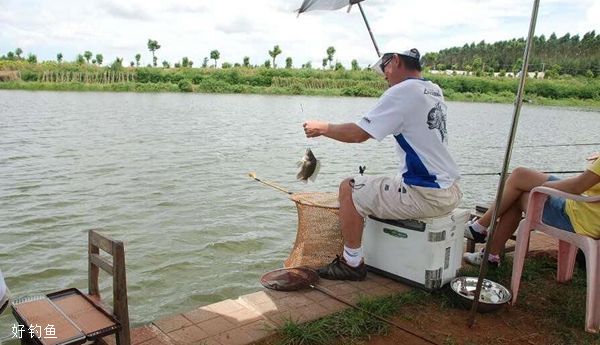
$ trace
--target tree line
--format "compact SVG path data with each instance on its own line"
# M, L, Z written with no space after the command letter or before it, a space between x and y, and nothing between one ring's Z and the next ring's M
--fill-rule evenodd
M550 77L555 77L559 75L580 75L588 77L600 77L600 36L593 30L581 36L568 33L559 38L554 32L547 38L543 35L534 37L528 69L532 72L543 72ZM428 53L423 56L423 64L431 69L443 70L448 69L470 71L474 72L478 75L483 75L495 72L519 72L522 66L522 59L526 41L523 37L514 39L488 43L482 40L478 43L465 44L461 47L454 47L441 50L437 52Z
M600 76L600 35L596 35L594 30L581 36L567 34L559 38L553 33L547 39L544 35L534 36L533 51L528 68L530 72L544 72L544 78L555 78L566 75L582 76L592 78ZM425 54L422 60L425 69L448 70L465 70L479 76L498 74L503 75L508 72L518 73L522 66L522 57L526 42L524 38L488 43L483 40L476 44L475 42L458 47L447 48L439 51ZM249 67L278 68L277 58L284 52L279 45L274 45L273 49L268 50L269 58L262 63L252 65L248 56L243 57L241 62L222 62L220 68ZM103 54L93 54L90 50L77 55L73 63L80 65L102 66L104 62ZM321 66L323 70L347 70L340 62L335 60L336 48L331 46L326 49ZM0 60L20 60L35 64L38 63L36 54L30 53L26 56L20 47L1 56ZM191 58L184 56L179 61L172 63L164 59L160 67L165 68L190 68L197 66ZM201 62L201 68L217 68L221 55L218 49L213 49ZM156 40L148 39L147 48L152 56L152 63L145 67L158 67L158 52L162 47ZM107 66L117 70L124 67L124 58L118 57ZM129 63L129 67L140 67L142 53L137 53ZM355 71L362 70L356 59L353 59L349 70ZM294 68L292 57L285 57L285 69ZM312 63L309 61L301 65L301 69L313 69ZM63 62L63 53L57 53L56 60L59 64Z
M249 56L245 56L241 63L222 62L221 68L240 67L256 67L277 68L276 58L284 52L279 45L275 45L272 50L268 50L269 59L265 60L262 64L255 65L251 65ZM102 54L96 54L94 59L94 54L90 51L85 51L84 53L78 54L73 62L82 65L92 63L93 65L102 66L104 59ZM333 63L336 50L332 45L326 49L326 55L323 59L322 65L323 69L328 68L332 70L343 70L346 68L337 60L334 65ZM20 48L16 48L15 51L10 51L5 55L0 56L0 60L7 60L12 61L19 60L23 60L33 63L37 63L37 56L31 52L26 58L22 55L24 51ZM164 68L192 68L194 64L193 60L185 55L181 60L171 64L168 60L163 60L161 66ZM215 49L210 51L209 56L204 58L200 67L205 68L211 67L217 68L219 59L221 58L219 50ZM149 64L145 67L158 67L158 58L155 53L162 47L157 41L152 39L148 39L147 46L148 50L152 55L152 64ZM140 67L140 63L142 55L138 52L129 63L129 67ZM110 65L113 69L123 67L123 57L118 57ZM361 68L356 59L352 59L350 69L353 70L360 70ZM285 68L289 69L293 67L293 61L292 57L286 57L285 62ZM62 64L64 57L62 53L56 54L56 61ZM302 65L301 68L311 69L313 64L309 61ZM215 62L209 67L209 58Z

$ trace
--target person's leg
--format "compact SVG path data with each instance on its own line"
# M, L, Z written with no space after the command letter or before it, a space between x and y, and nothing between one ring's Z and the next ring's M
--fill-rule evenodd
M351 183L352 179L348 178L341 183L339 189L339 200L340 204L339 215L341 229L345 245L351 248L359 248L361 245L361 241L364 223L364 219L356 210L352 197L352 188Z
M526 210L529 196L529 192L527 192L522 194L519 200L511 205L511 206L501 217L498 222L494 231L494 237L490 247L489 253L492 255L499 255L504 248L507 241L516 230L522 218L522 212Z
M339 280L365 280L367 273L366 266L363 261L363 257L361 243L364 221L363 217L357 211L352 198L353 186L353 179L348 179L344 180L340 185L339 192L339 200L340 204L339 215L341 230L344 241L344 251L341 258L337 257L328 265L317 270L319 276L326 279Z
M526 210L529 196L529 191L521 194L520 198L509 207L499 219L494 232L493 240L490 246L488 261L490 267L498 267L500 263L500 254L504 248L507 241L517 228L522 218L522 212ZM480 265L484 255L483 251L471 253L467 252L463 256L466 262L476 265Z
M548 180L549 175L527 168L519 167L514 169L506 181L499 208L498 217L502 217L505 212L515 203L518 202L522 194L528 192L535 187L540 186ZM493 210L491 206L477 222L479 224L485 227L490 227Z

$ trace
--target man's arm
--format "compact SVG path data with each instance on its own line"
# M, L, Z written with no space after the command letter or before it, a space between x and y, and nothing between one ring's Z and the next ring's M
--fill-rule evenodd
M358 143L363 142L371 138L369 134L361 128L356 123L332 124L321 121L311 121L304 122L303 126L306 136L310 138L313 137L317 137L322 135L338 141L349 143Z
M589 170L585 170L584 172L577 176L560 180L544 182L543 186L552 188L573 194L581 194L596 184L600 182L600 176L593 172Z

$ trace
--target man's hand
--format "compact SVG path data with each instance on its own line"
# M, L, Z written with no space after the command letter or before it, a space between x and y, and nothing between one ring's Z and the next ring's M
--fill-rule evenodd
M303 126L306 137L310 138L313 137L317 137L325 134L327 131L329 127L329 123L321 121L309 120L304 123Z

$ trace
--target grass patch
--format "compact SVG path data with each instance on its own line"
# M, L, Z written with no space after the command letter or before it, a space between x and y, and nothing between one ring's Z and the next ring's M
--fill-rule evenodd
M346 344L364 340L373 335L386 334L389 328L387 324L374 318L365 312L354 309L347 309L343 311L318 320L302 324L288 319L278 330L279 338L277 344L286 345L308 345L312 344L319 345L333 344L339 342ZM364 310L384 318L400 314L402 306L424 303L429 294L420 290L413 290L406 293L393 295L381 298L365 297L360 298L357 305Z
M585 271L576 268L572 281L562 285L555 281L556 269L556 259L545 256L531 256L526 261L521 282L518 304L507 312L492 315L494 322L499 322L516 327L519 321L511 319L516 313L529 315L534 321L541 334L547 335L554 340L551 344L600 344L600 334L591 334L584 332L585 317L586 279ZM289 320L279 328L276 344L294 345L365 344L370 336L387 334L390 330L388 325L360 311L353 309L348 309L312 322L301 324ZM416 290L380 298L361 298L358 303L360 307L384 318L401 318L419 326L419 316L415 311L426 313L447 313L466 312L454 310L464 308L447 286L446 288L432 293ZM487 278L509 287L512 269L512 258L506 257L499 269L489 269ZM469 335L449 334L438 340L443 344L479 344ZM478 267L467 266L460 270L459 275L477 276L479 272ZM425 325L423 329L425 335L432 325ZM504 334L498 334L497 341L501 341Z
M256 82L233 80L238 83L232 83L226 79L218 79L214 77L201 79L197 77L183 78L158 78L157 81L129 82L107 84L74 82L54 83L31 81L22 81L0 82L0 89L42 90L61 91L98 91L121 92L188 92L207 93L240 94L293 95L344 97L379 97L386 88L374 86L376 82L371 80L364 81L352 79L348 81L333 79L319 87L310 87L310 82L303 83L301 79L288 85L284 83ZM442 86L445 96L448 101L499 103L513 103L516 97L515 92L506 90L487 91L450 85L446 87ZM532 93L525 93L525 103L535 105L577 107L591 109L600 109L600 98L596 97L582 98L569 94L564 95L559 98L548 97ZM350 81L353 85L345 86Z

